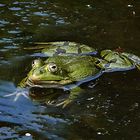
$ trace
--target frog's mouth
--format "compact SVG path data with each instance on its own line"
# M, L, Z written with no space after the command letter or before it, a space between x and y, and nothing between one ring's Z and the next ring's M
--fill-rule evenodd
M63 84L60 84L61 80L53 81L37 80L27 79L26 84L27 86L34 87L48 88L63 88Z

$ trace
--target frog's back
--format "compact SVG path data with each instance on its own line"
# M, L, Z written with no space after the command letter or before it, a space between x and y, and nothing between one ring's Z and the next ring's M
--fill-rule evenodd
M69 76L71 80L72 78L72 81L78 81L87 77L93 76L101 72L101 69L96 67L94 64L96 60L96 58L91 56L82 55L78 55L73 57L74 56L60 56L62 55L59 56L49 57L46 61L45 63L50 63L55 62L58 67L59 68L64 70L62 71L65 71Z
M58 42L47 42L37 43L37 45L42 46L44 49L42 51L45 55L51 57L51 56L60 55L66 56L71 55L96 55L97 53L97 52L94 48L90 47L87 45L82 44L73 42L65 41L62 41Z

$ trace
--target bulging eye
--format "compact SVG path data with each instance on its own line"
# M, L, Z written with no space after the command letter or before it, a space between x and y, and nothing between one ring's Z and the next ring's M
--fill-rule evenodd
M35 59L32 63L32 67L35 67L33 68L38 67L39 67L43 65L43 61L40 59Z
M51 72L56 72L58 69L56 64L54 63L49 63L48 66L48 70Z

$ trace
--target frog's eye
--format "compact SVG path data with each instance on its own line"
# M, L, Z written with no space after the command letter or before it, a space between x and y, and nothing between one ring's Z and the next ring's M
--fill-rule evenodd
M48 70L51 72L56 72L57 70L58 69L56 64L54 63L49 63L48 66Z
M39 67L43 65L43 61L40 59L35 59L32 63L32 67Z

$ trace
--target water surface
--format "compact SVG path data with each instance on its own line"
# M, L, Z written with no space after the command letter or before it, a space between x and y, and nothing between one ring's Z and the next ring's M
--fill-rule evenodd
M0 139L41 139L60 140L71 139L82 140L80 139L111 140L117 140L140 139L140 83L140 72L136 70L106 74L100 78L97 85L93 88L87 88L87 93L71 106L65 109L58 107L47 106L43 103L35 102L22 96L21 95L17 101L14 101L14 96L5 98L4 96L12 93L17 90L17 85L30 69L32 60L37 57L36 50L31 48L33 42L57 41L66 40L73 41L86 44L99 50L106 49L115 49L120 47L127 51L134 53L140 56L140 12L139 1L114 0L110 2L106 0L95 1L87 0L68 1L58 0L60 1L52 0L45 1L29 0L6 0L0 3L0 86ZM84 87L89 83L85 83Z

